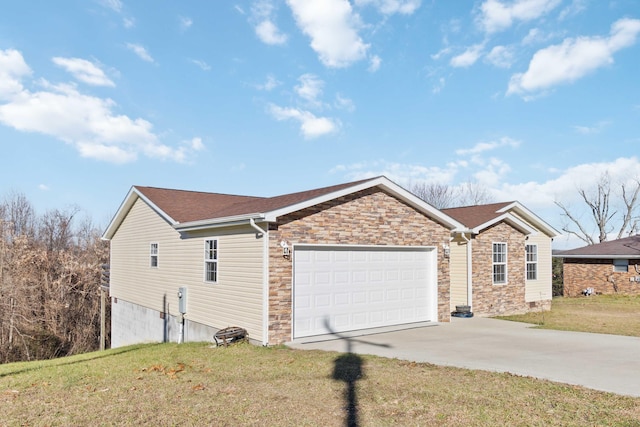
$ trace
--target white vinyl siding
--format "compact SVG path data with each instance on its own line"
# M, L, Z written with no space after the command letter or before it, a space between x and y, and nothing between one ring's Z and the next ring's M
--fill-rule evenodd
M534 280L525 280L525 301L528 302L552 299L552 286L551 282L552 276L552 243L551 238L542 233L538 233L529 237L527 244L535 244L537 251L537 278Z
M507 267L508 263L507 254L507 244L502 242L494 242L492 245L492 283L495 285L502 285L507 283Z
M203 281L203 241L212 237L212 232L187 234L181 235L139 198L134 204L111 241L111 296L168 314L176 315L178 310L177 291L179 287L188 287L188 311L186 319L214 327L240 326L247 329L252 339L262 341L263 287L263 241L249 225L215 232L215 237L223 251L218 253L219 268L216 287ZM140 268L149 265L149 242L157 242L162 249L161 268Z
M456 311L456 305L467 305L468 301L467 294L468 288L467 279L468 281L467 266L467 247L468 243L463 241L459 242L453 241L450 245L450 278L451 282L450 303L450 311Z

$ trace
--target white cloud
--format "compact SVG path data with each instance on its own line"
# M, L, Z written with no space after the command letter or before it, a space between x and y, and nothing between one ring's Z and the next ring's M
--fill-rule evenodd
M504 177L511 171L511 167L500 159L495 158L491 158L486 162L480 164L485 167L472 175L479 184L488 188L492 188L495 187L504 181Z
M255 23L255 32L258 37L263 43L271 45L280 45L286 43L288 38L286 34L282 33L274 22L274 10L275 8L271 0L259 0L254 3L251 10L252 14L250 20Z
M211 66L204 61L203 60L191 59L189 61L196 65L204 71L209 71L211 70Z
M266 82L263 84L256 85L256 88L260 90L270 91L282 84L281 82L277 80L274 75L269 74L266 79Z
M415 12L421 6L421 0L355 0L355 4L359 6L372 5L383 14L390 15L398 13L400 14L409 15Z
M601 121L592 126L586 126L576 125L572 127L579 133L584 135L600 133L604 129L611 124L611 121L604 120L606 121Z
M613 63L612 55L619 50L633 45L640 30L640 20L624 18L613 23L609 37L582 37L565 39L561 44L551 46L536 52L530 62L528 70L524 73L515 74L510 78L507 94L527 94L548 89L559 84L572 82L599 68Z
M394 162L390 162L385 160L376 160L374 161L365 161L347 165L341 164L334 167L330 170L330 173L339 173L344 174L349 180L359 180L383 175L402 186L409 188L412 184L420 182L436 182L444 184L451 184L459 170L459 165L453 163L448 164L446 168Z
M262 42L272 45L277 45L284 44L287 40L286 34L281 33L274 23L268 20L264 20L258 24L255 28L256 33Z
M277 120L281 121L286 120L294 120L300 123L300 131L306 139L310 139L337 132L340 124L329 118L323 117L316 117L315 115L308 111L292 108L283 108L273 104L269 104L269 113Z
M487 33L492 33L509 28L516 21L529 21L537 19L555 9L561 2L561 0L518 0L508 3L498 0L485 0L480 7L480 13L477 17L477 22Z
M128 49L135 53L138 57L147 62L151 62L151 63L155 62L151 55L148 52L145 47L142 46L138 44L131 43L127 43L126 46Z
M452 49L450 46L446 46L448 47L445 47L436 53L429 56L434 60L438 60L443 56L449 55L451 53Z
M134 27L135 25L135 19L130 17L128 18L123 18L123 24L125 28L129 29Z
M23 86L21 82L22 78L31 75L32 71L26 63L23 57L19 51L11 49L6 50L0 50L0 100L10 99L14 95L19 93L23 90Z
M370 64L368 68L369 73L370 72L376 72L380 68L382 60L378 55L372 55L370 59Z
M122 1L118 0L100 0L100 3L105 7L109 8L118 13L122 12L123 5Z
M148 157L166 160L183 161L190 152L199 148L198 142L194 140L188 145L175 149L162 143L152 129L152 124L148 121L140 118L132 119L125 115L113 113L117 106L113 100L82 94L74 84L52 84L43 79L38 80L41 90L33 91L26 89L22 82L31 72L20 52L13 50L0 51L0 101L0 123L23 132L35 132L53 137L71 145L84 157L117 163L123 163L135 160L140 153Z
M341 94L337 94L336 97L335 104L334 102L335 107L341 110L345 110L351 112L355 111L355 106L354 102L350 99L342 96Z
M484 44L477 44L467 48L463 53L454 57L450 61L450 65L457 68L462 67L464 68L473 65L480 57L484 48Z
M485 57L486 61L497 67L502 68L510 68L513 63L514 59L514 51L512 47L502 46L495 46Z
M39 190L44 191L49 191L50 189L50 187L48 185L44 184L39 184L38 187Z
M503 137L496 141L486 142L482 142L478 143L470 149L459 149L454 152L458 155L470 155L479 154L483 152L490 151L503 147L507 147L516 148L520 146L521 142L508 137Z
M432 93L436 94L441 92L444 89L446 81L444 77L440 77L437 81L432 88Z
M187 17L180 16L179 18L180 26L182 30L186 30L190 28L192 26L193 22L191 18Z
M563 20L567 18L578 14L586 10L587 6L587 0L573 0L570 5L566 6L559 14L559 20Z
M115 85L113 81L108 78L102 70L95 64L87 60L76 58L70 58L54 57L52 60L55 64L63 68L69 72L78 80L90 85L99 86L105 86L114 87Z
M318 98L322 93L324 82L314 75L309 73L301 75L298 79L299 83L294 89L297 95L311 104L315 106L319 106L320 104Z
M327 67L336 68L349 67L352 63L365 59L369 45L364 43L358 33L361 26L360 17L353 11L349 0L329 0L319 1L297 0L286 0L292 11L298 27L311 38L311 47L319 56L320 61Z
M618 191L622 183L633 186L633 180L638 178L638 172L640 168L640 160L635 157L622 157L609 162L592 163L576 165L557 172L557 177L541 182L508 183L504 182L491 191L498 200L518 200L531 209L560 231L564 221L560 210L553 202L559 201L569 208L578 217L588 218L591 214L578 192L580 188L587 190L595 189L602 174L608 172L612 183L612 190ZM613 211L618 207L612 205ZM576 246L583 246L579 242Z

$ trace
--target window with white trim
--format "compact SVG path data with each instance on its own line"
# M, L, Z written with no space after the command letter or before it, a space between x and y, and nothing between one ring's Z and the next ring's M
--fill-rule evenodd
M628 272L628 259L614 259L613 262L614 268L613 272Z
M493 243L492 258L492 268L493 284L507 284L507 243Z
M151 243L150 246L150 267L155 268L159 267L158 266L159 243Z
M217 267L218 259L218 239L206 239L205 242L205 254L204 258L205 276L205 282L215 283L217 282L218 266Z
M533 244L528 244L525 246L526 260L526 280L537 280L537 270L538 260L537 245Z

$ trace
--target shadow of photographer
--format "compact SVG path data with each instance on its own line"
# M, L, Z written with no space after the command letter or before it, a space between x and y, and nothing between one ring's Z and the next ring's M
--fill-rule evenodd
M342 335L332 329L329 323L329 319L325 317L324 325L327 330L332 335L346 342L346 352L337 357L334 361L334 367L332 377L335 380L341 381L346 384L346 388L344 392L344 408L346 412L345 425L348 427L358 427L358 408L356 382L364 376L363 358L353 352L353 343L357 342L372 345L380 346L389 348L389 344L380 344L368 342L344 335Z

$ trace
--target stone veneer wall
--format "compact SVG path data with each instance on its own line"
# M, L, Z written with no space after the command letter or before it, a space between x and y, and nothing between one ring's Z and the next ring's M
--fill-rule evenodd
M613 272L613 259L570 259L568 258L563 260L563 275L564 285L563 292L564 296L571 297L579 296L583 290L589 287L593 288L596 293L607 294L613 294L617 293L631 295L640 295L640 280L635 279L640 276L633 266L637 261L640 269L640 260L630 260L629 265L628 272Z
M285 239L290 245L297 244L403 245L408 246L436 246L438 253L438 321L450 321L449 300L449 262L443 255L442 244L448 242L450 234L449 229L437 223L390 195L376 188L373 188L324 203L279 218L277 226L271 225L269 235L269 344L278 344L292 340L292 260L283 258L280 242Z
M484 316L507 315L524 313L535 307L544 306L544 302L530 304L525 301L525 235L504 222L501 222L481 232L474 239L472 245L472 272L473 294L473 311L475 315ZM493 285L492 260L493 243L507 243L507 283L503 285ZM546 305L550 307L550 302Z

